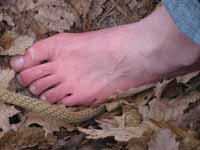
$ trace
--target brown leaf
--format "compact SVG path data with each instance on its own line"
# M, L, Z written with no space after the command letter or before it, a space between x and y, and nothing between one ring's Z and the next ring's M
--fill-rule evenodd
M26 1L22 0L18 0L16 4L17 8L19 8L19 10L23 12L26 11L32 11L36 13L32 16L31 15L28 17L34 18L36 22L50 31L55 31L62 32L70 29L75 23L79 22L79 18L76 14L71 6L63 0L39 0L35 2L33 1L35 0Z
M199 130L200 122L199 123L200 119L200 115L199 117L200 111L200 105L197 106L193 108L188 112L182 115L177 122L178 126L184 128L189 128L198 132L200 132Z
M148 130L149 129L144 126L139 126L141 127L137 127L117 128L110 128L99 130L101 129L87 129L79 127L78 130L88 135L87 138L92 139L100 139L110 137L114 137L116 141L125 142L126 142L133 138L137 138L141 137L144 133L144 132Z
M8 5L3 6L5 7L0 8L0 22L6 22L9 26L14 27L15 25L14 21L12 20L14 20L13 16L9 14L9 12L7 8L9 7L9 3ZM12 5L11 3L10 5Z
M140 122L141 124L142 119L140 115L136 109L131 109L131 110L123 114L123 115L125 118L125 122L126 126L130 127L134 127L139 126Z
M5 32L7 33L4 33L2 37L0 39L0 46L4 49L9 49L11 46L14 39L11 34L10 32Z
M69 139L65 138L65 139L58 140L58 141L54 146L52 149L53 150L64 150L73 149L77 149L77 146L78 148L80 144L81 146L81 142L82 143L85 136L84 134L77 134L79 135L75 135Z
M154 99L149 103L149 107L147 106L140 106L139 109L140 114L142 114L144 120L145 119L154 119L158 121L162 121L162 120L166 121L176 119L179 114L179 111L175 108L177 107L172 105L172 107L171 107L167 104L156 99Z
M176 135L177 138L182 140L180 145L181 147L184 142L184 146L188 146L193 148L190 149L195 149L196 146L197 148L200 144L200 143L199 139L195 136L197 135L193 133L195 132L188 132L188 130L177 127L176 126L171 124L168 122L156 121L152 119L152 120L149 121L153 124L152 129L154 129L154 131L158 131L158 129L168 129L175 135ZM155 126L158 127L156 130Z
M177 97L181 95L183 95L184 91L184 85L181 83L177 82L177 80L173 79L175 80L170 80L172 81L168 83L163 91L162 96L162 97L173 98Z
M0 12L0 22L3 21L3 14L4 13Z
M194 103L200 99L200 95L199 92L192 92L182 96L181 96L175 99L169 100L164 100L160 101L157 99L153 99L149 104L149 106L140 106L139 109L140 114L142 114L144 120L145 119L153 119L159 121L175 121L180 117L182 116L184 112L188 107L190 103Z
M146 90L139 93L135 95L134 96L130 101L131 103L133 101L136 106L142 106L148 103L150 99L152 99L153 94L153 90L155 89L152 88L147 90Z
M172 80L165 80L162 82L158 82L154 90L154 93L156 94L154 94L157 99L160 99L161 98L164 91L166 87L171 81Z
M105 0L93 0L93 4L91 9L90 10L89 17L91 21L94 20L102 13L103 9L103 4L107 1Z
M48 137L45 137L45 133L43 129L39 128L23 128L22 130L14 131L7 132L1 139L0 142L0 149L3 150L23 150L30 149L40 149L44 150L49 149L54 145L55 145L56 139L53 135L48 135Z
M54 118L49 117L40 115L38 113L32 112L30 112L25 115L26 119L25 123L23 124L28 127L29 126L33 124L36 124L42 126L45 131L46 135L50 133L52 133L56 131L60 131L60 128L63 127L69 130L70 131L74 130L74 127L72 125L66 124L66 122L59 120L57 120Z
M4 133L5 133L11 130L12 128L12 130L16 130L17 126L15 125L11 125L9 121L9 117L11 117L19 113L20 112L16 109L15 108L14 106L8 106L2 103L0 103L0 127L2 130L1 134L0 132L0 137L4 135Z
M93 0L71 0L72 5L74 6L79 15L84 17L84 19L87 15L89 11Z
M185 84L189 82L190 80L198 75L199 75L200 72L199 71L195 71L197 72L193 72L182 76L180 76L176 78L177 80L177 82L181 83L185 83Z
M0 87L6 89L9 87L9 84L11 81L15 76L15 72L13 70L9 69L3 69L2 71L1 69L0 76Z
M148 150L148 145L147 144L149 140L149 138L147 137L143 137L141 138L134 138L129 141L127 147L128 150Z
M10 44L8 49L4 51L0 51L0 55L8 55L13 56L19 54L24 54L25 50L31 46L32 46L32 43L33 45L35 39L32 37L25 35L20 35L14 32L10 31L7 31L9 32L5 33L7 38L11 40L12 42Z
M153 135L149 144L149 150L179 150L179 143L177 142L176 141L175 137L169 129L161 129L159 130Z
M79 130L80 131L86 134L88 134L88 137L86 138L93 139L100 139L110 137L114 137L116 141L128 141L133 138L139 138L145 133L143 132L151 131L150 125L145 123L141 124L137 124L138 126L135 126L136 124L129 124L130 126L126 126L126 122L125 120L127 119L125 115L123 116L118 116L113 119L114 120L109 119L105 119L101 121L97 121L99 125L102 129L92 129L78 128ZM134 125L132 126L130 125Z

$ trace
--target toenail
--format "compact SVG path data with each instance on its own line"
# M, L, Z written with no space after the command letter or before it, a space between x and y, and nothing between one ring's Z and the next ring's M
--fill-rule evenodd
M34 94L36 94L36 90L35 86L31 85L29 89L30 89L30 91Z
M24 63L24 58L21 56L14 61L14 65L18 68L22 68Z
M43 94L41 97L41 100L46 100L46 98Z

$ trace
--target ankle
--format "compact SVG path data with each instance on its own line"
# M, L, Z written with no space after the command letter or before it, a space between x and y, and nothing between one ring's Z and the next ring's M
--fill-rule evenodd
M147 49L145 49L146 51L148 61L149 59L149 64L154 65L150 67L152 71L153 71L161 73L166 73L177 70L177 69L187 67L192 65L197 62L200 56L200 47L194 43L194 42L178 29L166 10L163 6L157 10L151 15L138 23L139 31L141 31L140 36L145 36L146 40L146 45L151 46Z

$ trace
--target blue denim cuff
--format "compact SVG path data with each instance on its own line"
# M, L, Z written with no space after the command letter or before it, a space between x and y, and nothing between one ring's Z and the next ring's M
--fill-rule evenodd
M196 43L199 45L200 45L200 0L165 0L163 1L165 6L169 12L176 24L180 29L183 32L189 37Z

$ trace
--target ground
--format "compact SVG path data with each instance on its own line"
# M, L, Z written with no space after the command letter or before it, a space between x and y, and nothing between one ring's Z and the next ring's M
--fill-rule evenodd
M0 106L0 150L62 150L66 149L81 150L95 150L102 149L107 150L112 149L119 150L123 149L132 150L189 150L200 149L200 133L199 128L200 96L199 92L200 78L199 72L196 72L169 80L164 80L157 83L136 88L119 94L114 97L117 100L106 103L107 112L94 119L75 126L53 118L45 117L17 106L1 103ZM21 54L35 42L60 32L84 32L135 22L145 17L161 5L159 0L73 0L6 0L8 1L0 0L0 88L5 88L15 92L31 96L29 92L18 84L15 79L15 74L9 65L9 60L13 55ZM65 108L68 109L84 109L82 108Z

